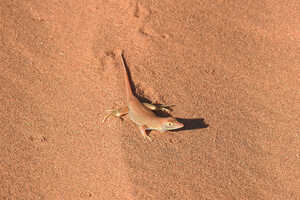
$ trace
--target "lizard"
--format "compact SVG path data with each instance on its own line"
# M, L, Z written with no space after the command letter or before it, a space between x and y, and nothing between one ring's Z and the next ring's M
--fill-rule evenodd
M128 73L128 67L126 64L123 52L121 50L120 55L122 61L125 83L127 103L127 106L119 109L111 110L109 114L104 117L103 122L110 116L114 115L113 116L121 118L125 115L128 114L131 121L133 121L138 127L140 132L143 136L146 140L146 138L151 141L151 136L147 135L146 130L157 130L161 132L165 132L165 131L178 129L183 127L184 125L176 120L174 117L160 117L154 114L153 110L159 110L169 112L168 106L157 106L152 104L146 103L141 103L135 95L134 95L132 90Z

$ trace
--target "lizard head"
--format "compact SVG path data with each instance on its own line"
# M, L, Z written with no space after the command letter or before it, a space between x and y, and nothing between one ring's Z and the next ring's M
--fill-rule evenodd
M181 123L176 120L175 118L171 117L166 117L168 118L163 118L162 123L162 129L165 130L172 130L181 128L185 125Z

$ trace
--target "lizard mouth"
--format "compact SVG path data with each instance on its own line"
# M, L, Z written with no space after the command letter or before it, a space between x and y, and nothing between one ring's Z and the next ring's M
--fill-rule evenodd
M177 129L184 127L184 124L179 122L177 122Z

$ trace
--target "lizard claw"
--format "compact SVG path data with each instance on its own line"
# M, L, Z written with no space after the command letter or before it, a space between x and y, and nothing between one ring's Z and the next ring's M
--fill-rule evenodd
M160 110L164 112L169 113L172 111L166 107L161 107Z
M149 136L145 134L144 137L144 139L146 139L150 141L151 142L152 142L152 138Z
M144 126L139 126L139 129L144 138L144 139L148 139L151 143L152 140L150 136L148 135L147 135L146 131L146 127Z
M123 120L122 117L122 116L125 114L121 112L121 109L109 109L105 111L108 112L109 112L104 118L102 121L103 124L109 117L113 115L114 116L120 118L122 120Z
M102 121L103 124L113 113L113 111L111 110L107 110L105 111L110 111L110 113L106 115L105 116Z

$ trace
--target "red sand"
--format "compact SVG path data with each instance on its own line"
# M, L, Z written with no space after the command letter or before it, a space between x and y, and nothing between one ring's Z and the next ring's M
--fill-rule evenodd
M185 1L174 0L166 1L100 1L96 0L44 1L0 1L0 54L1 60L0 71L0 121L1 127L0 150L0 199L209 199L300 199L300 28L300 6L298 1L243 1ZM102 124L106 109L119 107L125 104L125 94L119 58L113 53L123 48L138 95L155 102L166 104L177 104L172 115L185 120L186 130L166 133L150 132L154 142L145 141L134 124L127 119L123 121L113 118Z

